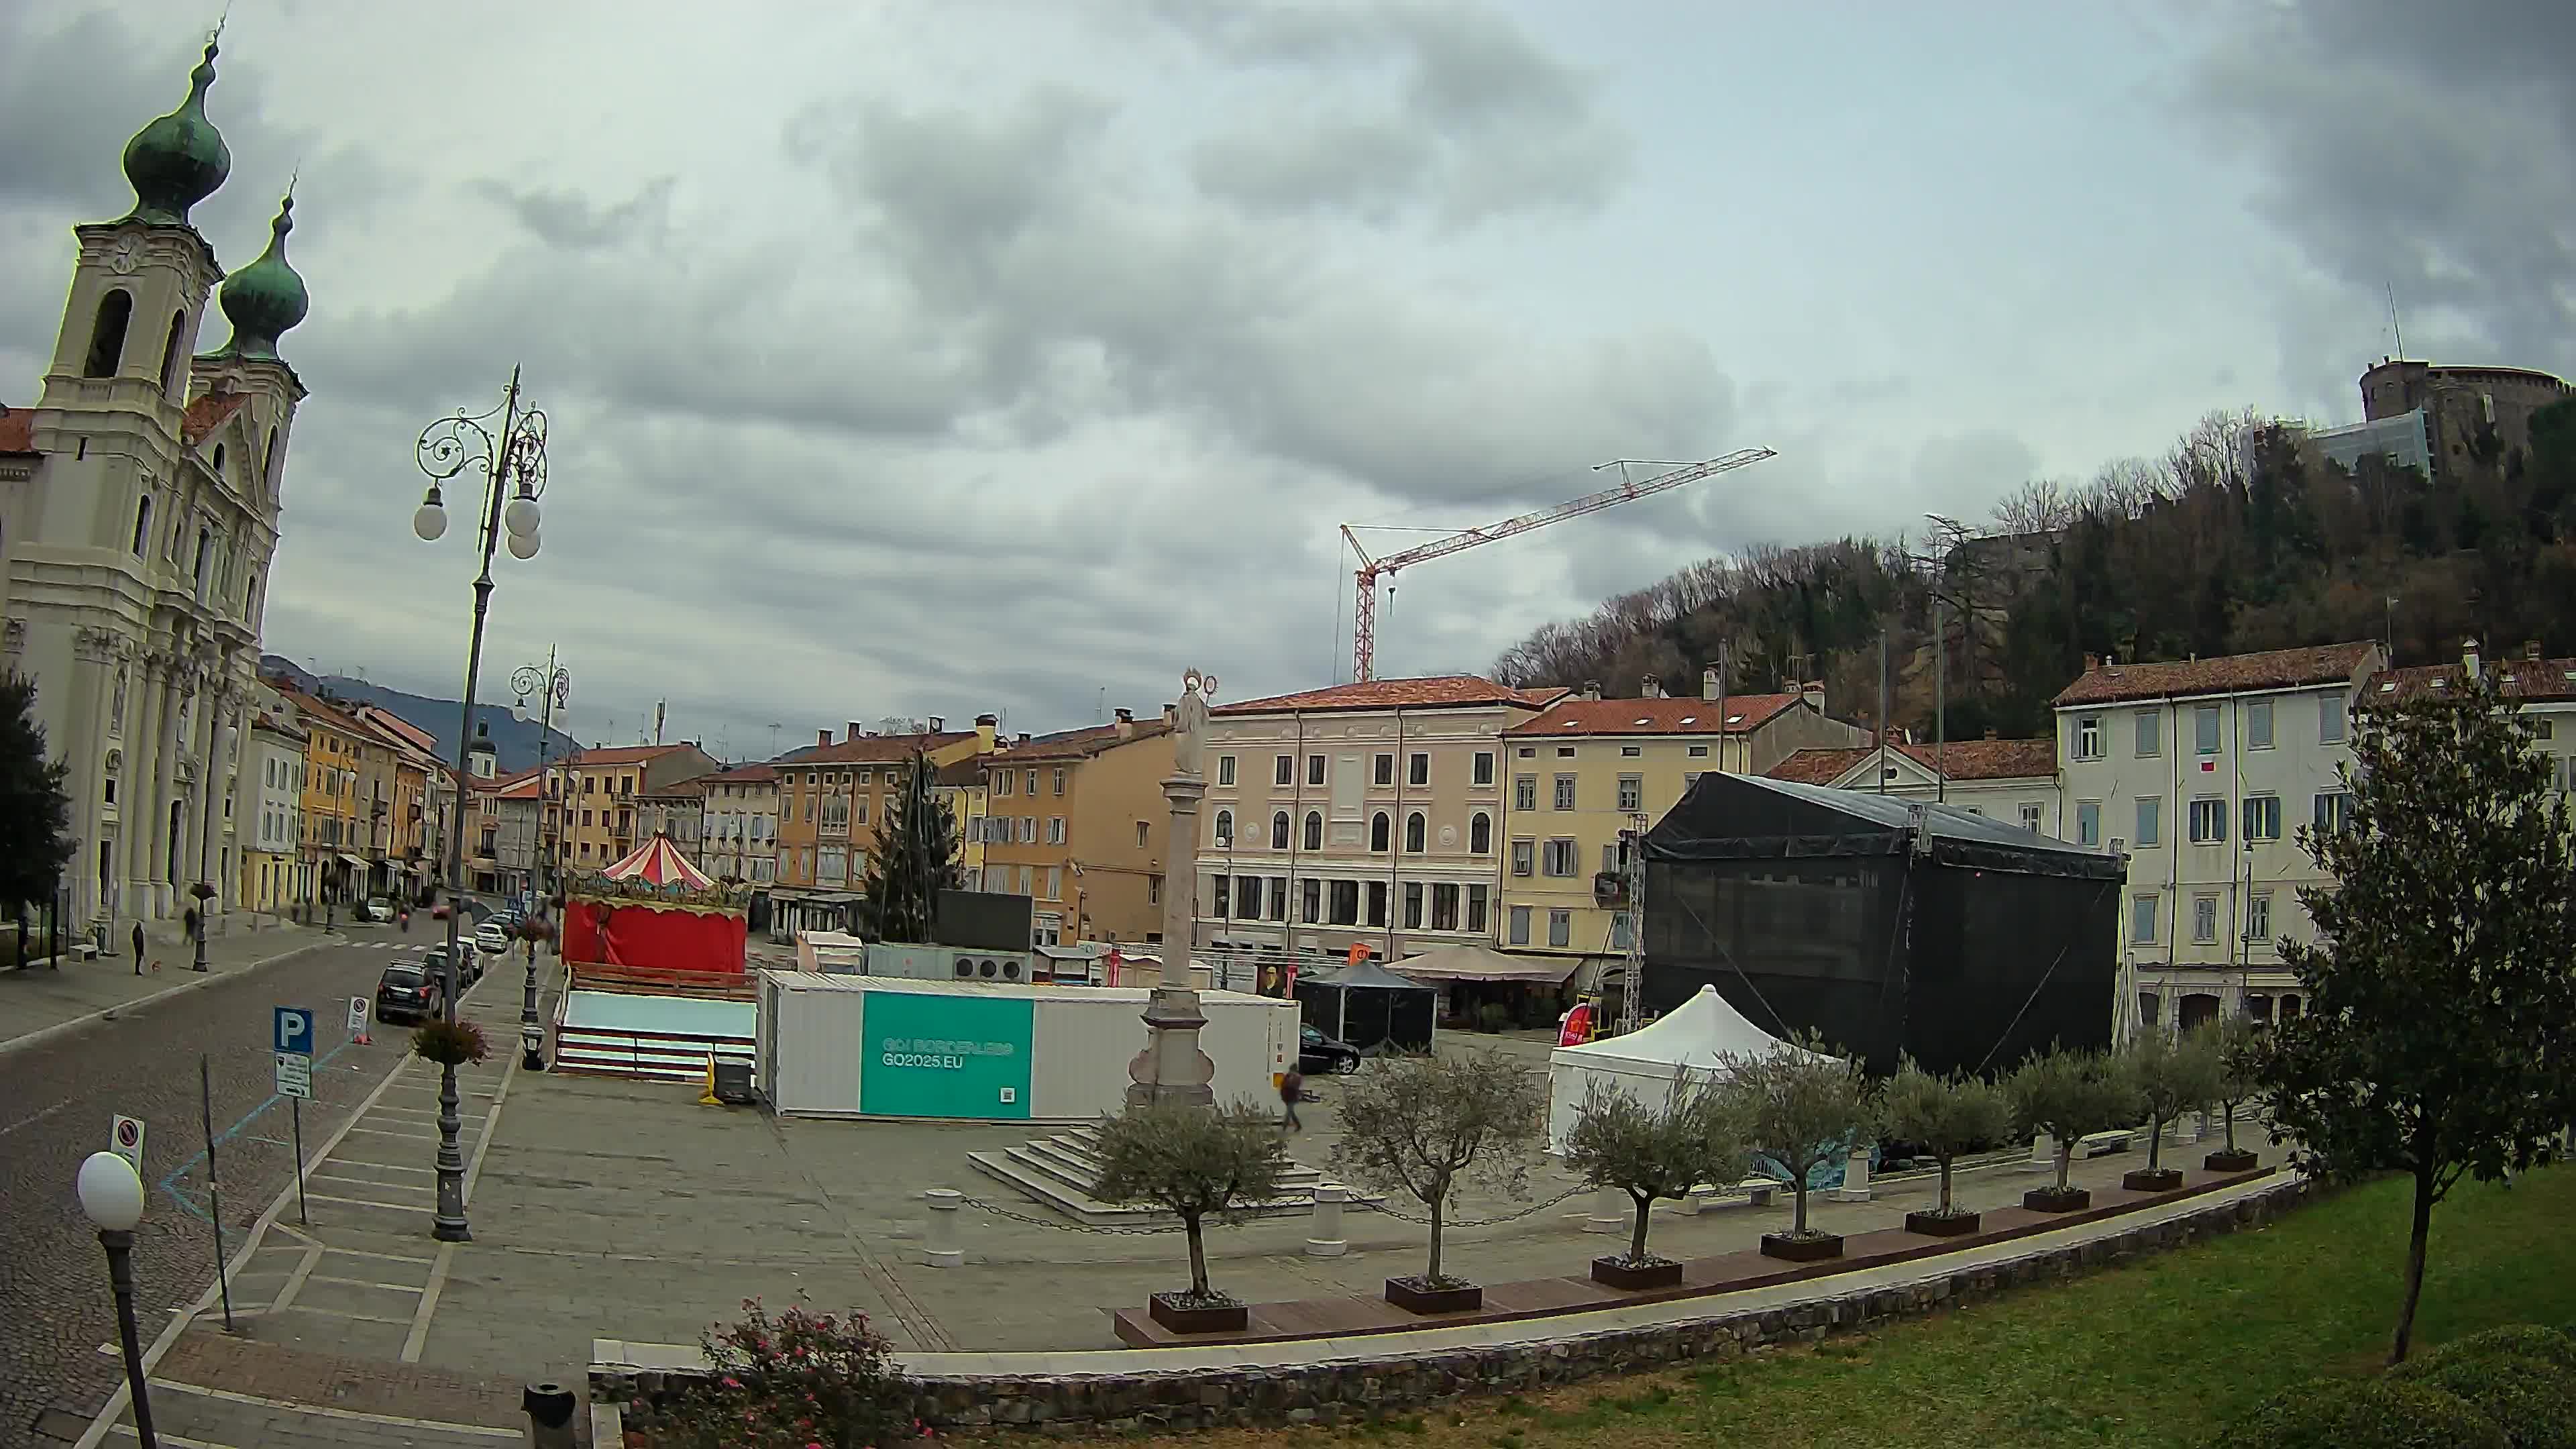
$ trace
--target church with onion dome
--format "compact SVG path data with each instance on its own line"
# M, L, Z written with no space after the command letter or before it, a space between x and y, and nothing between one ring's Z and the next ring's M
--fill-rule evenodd
M34 406L0 409L0 666L33 678L49 751L67 762L76 854L64 878L69 920L119 924L181 915L198 881L215 887L214 912L231 910L256 813L232 802L238 789L255 805L258 785L241 768L290 436L305 391L280 342L308 313L307 289L287 259L293 197L281 201L258 259L228 275L189 213L227 181L232 158L208 110L219 47L209 42L179 107L136 132L121 156L136 201L123 218L75 226L77 264L59 335ZM214 344L211 312L219 309L227 336Z

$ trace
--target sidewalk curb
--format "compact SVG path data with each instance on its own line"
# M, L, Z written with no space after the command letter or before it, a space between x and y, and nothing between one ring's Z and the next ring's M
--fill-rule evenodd
M60 1039L102 1023L119 1014L140 1009L223 980L240 977L336 943L327 937L227 971L213 971L139 998L35 1030L0 1043L0 1057ZM345 936L335 944L346 944Z

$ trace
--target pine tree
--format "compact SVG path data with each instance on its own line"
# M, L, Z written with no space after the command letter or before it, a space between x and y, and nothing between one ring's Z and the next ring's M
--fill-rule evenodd
M934 790L936 767L916 751L901 791L894 797L867 868L864 889L880 940L921 943L929 942L936 917L937 891L963 888L962 849L954 813Z
M0 906L15 916L32 904L51 902L75 848L69 836L70 803L64 787L69 765L47 757L45 734L33 715L38 690L34 680L12 672L0 677Z
M2548 756L2492 678L2356 712L2349 816L2339 830L2302 830L2301 845L2335 884L2298 893L2316 925L2314 942L2284 942L2281 954L2308 994L2306 1011L2278 1027L2256 1070L2278 1134L2303 1170L2343 1180L2394 1170L2413 1180L2410 1248L2389 1362L2405 1359L2424 1274L2431 1210L2464 1175L2491 1181L2545 1158L2576 1107L2576 854L2568 802L2551 788Z

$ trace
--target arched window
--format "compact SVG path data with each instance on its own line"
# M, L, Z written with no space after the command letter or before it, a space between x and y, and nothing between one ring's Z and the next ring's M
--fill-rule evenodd
M210 527L201 526L196 549L192 578L201 582L205 580L213 550L214 541Z
M1309 811L1305 818L1303 834L1304 840L1303 848L1310 851L1322 849L1322 817L1320 812Z
M177 375L177 366L187 318L186 312L182 310L172 316L161 367L161 377L165 392L177 392L180 386L180 379Z
M1233 817L1230 810L1220 810L1215 817L1214 826L1216 843L1221 846L1231 846L1233 837Z
M277 430L273 425L267 432L261 464L262 488L273 491L276 483L275 476L277 440Z
M212 470L219 478L223 475L226 458L226 449L224 444L218 442L213 451L211 461Z
M1472 854L1483 855L1491 852L1491 817L1482 811L1472 814L1470 828L1470 849Z
M1390 849L1391 824L1389 815L1382 811L1374 815L1371 826L1370 849L1374 852L1383 853Z
M249 573L243 597L243 609L245 618L255 617L258 591L258 573L254 570ZM1230 837L1230 820L1220 824L1221 833Z
M152 498L148 493L139 497L132 540L132 552L139 557L144 556L151 534Z
M113 377L121 360L132 310L132 295L123 289L115 289L108 292L101 300L94 325L91 343L83 375L92 378Z
M1271 826L1271 848L1275 850L1287 850L1290 845L1290 818L1287 812L1279 811L1274 814Z
M1419 811L1408 813L1405 829L1405 848L1408 853L1422 853L1426 847L1426 817Z

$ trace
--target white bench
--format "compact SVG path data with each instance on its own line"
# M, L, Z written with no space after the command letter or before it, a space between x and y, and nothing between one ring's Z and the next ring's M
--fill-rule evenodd
M1687 1202L1687 1211L1703 1213L1735 1205L1740 1200L1752 1207L1768 1207L1785 1187L1784 1183L1765 1177L1755 1177L1730 1185L1700 1185L1694 1188Z

